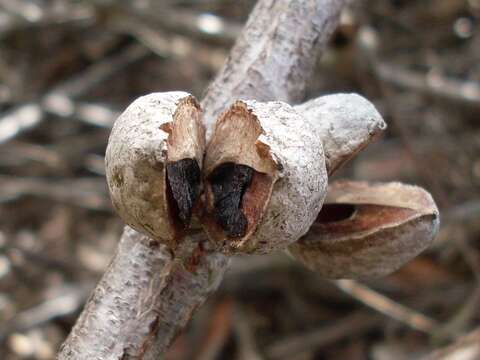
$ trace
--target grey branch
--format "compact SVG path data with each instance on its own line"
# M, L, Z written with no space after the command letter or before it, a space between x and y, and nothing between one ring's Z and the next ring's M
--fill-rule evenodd
M115 256L108 269L99 283L77 322L76 326L63 346L59 358L70 359L128 359L132 358L155 359L164 352L176 334L174 330L185 326L191 314L212 290L216 289L227 266L227 258L216 254L200 254L189 258L190 263L183 263L173 257L167 248L127 227L124 232Z
M207 141L217 115L229 106L233 99L253 99L261 101L280 100L288 103L297 102L303 99L306 82L312 73L317 57L326 47L327 41L337 24L339 15L345 1L339 0L315 0L293 1L263 0L258 3L251 15L244 30L233 48L227 61L217 77L210 86L202 103L207 129Z
M219 254L202 253L201 239L192 240L193 253L185 255L182 259L172 259L164 247L155 247L149 239L128 228L122 237L115 257L87 304L77 323L59 353L58 359L155 359L167 349L174 337L186 324L194 311L215 289L227 267L227 259ZM262 100L274 100L297 101L301 99L307 80L311 75L316 57L324 48L330 35L335 27L344 1L338 0L260 0L253 11L226 64L208 90L202 104L207 111L207 123L212 123L212 118L235 99L244 97Z

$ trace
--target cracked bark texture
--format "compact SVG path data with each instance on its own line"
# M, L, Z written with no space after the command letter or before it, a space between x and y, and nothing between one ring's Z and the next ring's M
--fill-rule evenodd
M195 309L200 306L215 289L227 267L227 258L220 254L206 253L200 245L201 241L190 239L192 245L185 255L173 260L163 246L155 247L149 238L127 227L113 260L85 307L79 319L58 354L58 359L94 359L98 360L155 359L165 352L177 333L185 326ZM215 117L236 99L245 98L267 101L271 100L298 101L302 98L307 79L311 76L316 58L324 48L337 23L344 0L259 0L222 70L207 91L202 106L205 110L207 130L214 122Z

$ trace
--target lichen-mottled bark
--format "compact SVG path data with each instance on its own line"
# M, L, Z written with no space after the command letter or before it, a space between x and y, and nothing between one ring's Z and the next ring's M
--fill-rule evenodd
M163 247L152 247L148 238L130 229L124 233L115 257L58 355L58 359L154 359L164 352L176 334L185 326L195 309L202 304L218 283L226 268L227 259L219 254L201 254L198 246L192 246L197 252L175 260L169 257ZM206 126L214 123L214 117L234 100L240 98L267 100L297 101L302 98L306 82L311 75L317 56L324 48L337 23L344 0L259 0L242 34L235 45L227 62L207 92L202 104L205 110Z

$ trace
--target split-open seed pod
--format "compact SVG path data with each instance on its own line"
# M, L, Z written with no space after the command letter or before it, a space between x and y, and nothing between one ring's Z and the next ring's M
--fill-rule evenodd
M353 157L377 137L386 129L386 125L382 117L371 102L359 95L355 94L337 94L319 97L306 102L300 105L295 106L295 109L314 127L317 134L322 138L328 174L330 175Z
M323 208L307 235L289 247L290 254L308 267L327 278L365 278L383 276L396 270L428 247L438 230L439 222L439 212L430 194L421 188L397 183L372 183L349 181L337 181L330 185Z
M321 140L312 127L288 104L280 102L237 101L218 118L211 140L208 145L204 165L204 194L202 223L207 233L217 247L227 253L266 253L276 249L283 249L306 233L320 210L326 193L327 177Z
M153 93L136 99L116 121L112 130L106 152L106 175L113 206L126 223L136 230L175 248L189 224L193 209L200 194L202 161L205 148L205 131L201 121L202 110L194 97L184 92L167 92L165 93Z

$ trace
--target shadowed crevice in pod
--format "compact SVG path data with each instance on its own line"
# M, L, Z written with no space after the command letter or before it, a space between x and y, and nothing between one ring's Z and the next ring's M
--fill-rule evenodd
M161 128L169 134L167 142L168 146L168 160L166 166L166 179L167 195L171 217L171 222L181 236L184 235L184 231L189 227L195 207L201 193L202 181L201 169L203 156L205 148L205 131L203 127L201 119L202 113L200 106L191 95L182 99L177 103L177 107L173 117L173 121L163 125Z
M213 136L207 148L203 170L205 191L202 198L204 211L202 215L202 224L209 237L225 252L233 251L237 252L240 246L245 251L246 247L255 248L255 244L250 245L249 240L260 222L268 205L276 174L276 165L271 156L268 146L257 140L263 131L258 120L249 111L244 102L237 101L219 117Z
M170 195L174 201L174 207L173 211L176 213L184 228L186 228L190 222L193 208L200 194L201 176L201 170L196 160L188 158L166 164L167 166L167 177Z
M356 210L356 206L349 204L340 204L332 203L330 204L324 204L315 222L315 223L319 224L323 224L337 222L349 219L355 214Z
M212 173L209 178L214 199L214 215L217 222L229 237L239 237L244 236L247 230L248 222L247 218L241 208L241 204L243 196L247 188L251 183L254 172L254 170L248 166L231 163L226 163L216 168Z

